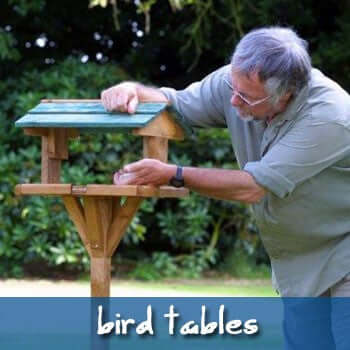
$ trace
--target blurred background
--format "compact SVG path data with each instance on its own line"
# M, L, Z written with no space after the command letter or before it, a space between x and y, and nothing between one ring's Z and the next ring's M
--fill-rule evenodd
M42 0L9 0L0 2L0 217L0 278L16 277L78 278L89 272L89 259L59 198L14 197L14 186L19 183L40 182L40 138L25 136L22 130L14 129L14 122L43 98L98 98L102 90L123 80L136 80L157 86L170 86L182 88L228 62L237 41L252 28L269 25L289 25L308 41L314 65L342 85L346 90L350 91L350 2L345 0L331 1L309 0L300 1L290 0L144 0L69 0L52 1ZM152 280L175 277L184 279L206 277L269 278L269 262L261 243L248 207L240 203L211 200L192 193L188 198L177 200L145 200L128 230L113 260L113 276ZM129 134L116 133L101 135L86 135L70 143L70 158L63 166L63 182L76 184L99 183L111 183L113 172L125 164L140 158L142 150L141 140ZM171 142L169 162L185 165L234 169L237 167L227 130L218 129L196 131L195 135L182 142Z

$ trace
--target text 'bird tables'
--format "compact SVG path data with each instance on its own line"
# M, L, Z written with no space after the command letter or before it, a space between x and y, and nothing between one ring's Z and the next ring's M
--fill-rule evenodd
M68 145L69 139L78 137L82 132L112 132L124 130L129 130L135 135L143 136L143 158L152 158L167 162L168 154L168 139L183 140L186 127L181 121L181 117L164 103L144 103L139 105L135 114L115 113L106 112L99 100L44 100L16 122L16 126L24 128L25 135L40 136L42 140L41 157L41 184L17 184L15 191L17 195L49 195L62 197L65 206L89 254L91 261L91 297L108 297L110 292L110 281L111 259L128 226L139 207L143 198L152 197L182 197L188 195L188 189L165 186L97 185L60 184L61 162L69 158ZM128 198L121 203L121 196Z

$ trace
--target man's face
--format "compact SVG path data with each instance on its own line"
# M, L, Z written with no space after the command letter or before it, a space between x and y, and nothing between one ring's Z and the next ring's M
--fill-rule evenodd
M231 104L235 107L240 118L246 121L253 120L266 120L272 118L277 112L277 108L272 105L270 101L270 97L265 90L263 83L260 80L257 73L253 73L248 76L234 71L232 71L232 87L233 91L231 99Z

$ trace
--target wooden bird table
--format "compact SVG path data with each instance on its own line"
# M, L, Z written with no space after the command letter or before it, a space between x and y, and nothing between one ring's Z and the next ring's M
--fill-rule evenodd
M58 196L62 197L66 209L78 232L91 260L91 297L108 297L110 293L110 281L111 259L121 240L128 226L144 198L151 197L182 197L188 195L188 189L165 186L100 185L94 184L85 185L65 184L60 184L60 174L61 162L68 159L68 143L70 138L76 138L83 132L111 132L126 129L131 131L135 135L143 136L143 157L152 158L166 162L168 155L168 139L183 140L185 127L177 120L176 113L163 103L148 103L140 104L135 114L131 115L123 113L110 113L106 112L99 100L42 100L41 103L16 122L16 126L24 128L25 135L40 136L42 140L41 159L41 184L17 184L15 191L17 195L31 195ZM121 205L121 196L128 198Z

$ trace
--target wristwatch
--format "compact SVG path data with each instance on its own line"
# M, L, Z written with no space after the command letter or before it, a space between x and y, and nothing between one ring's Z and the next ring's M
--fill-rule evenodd
M171 178L169 183L171 186L179 188L184 186L183 169L181 166L177 166L176 173L176 175Z

